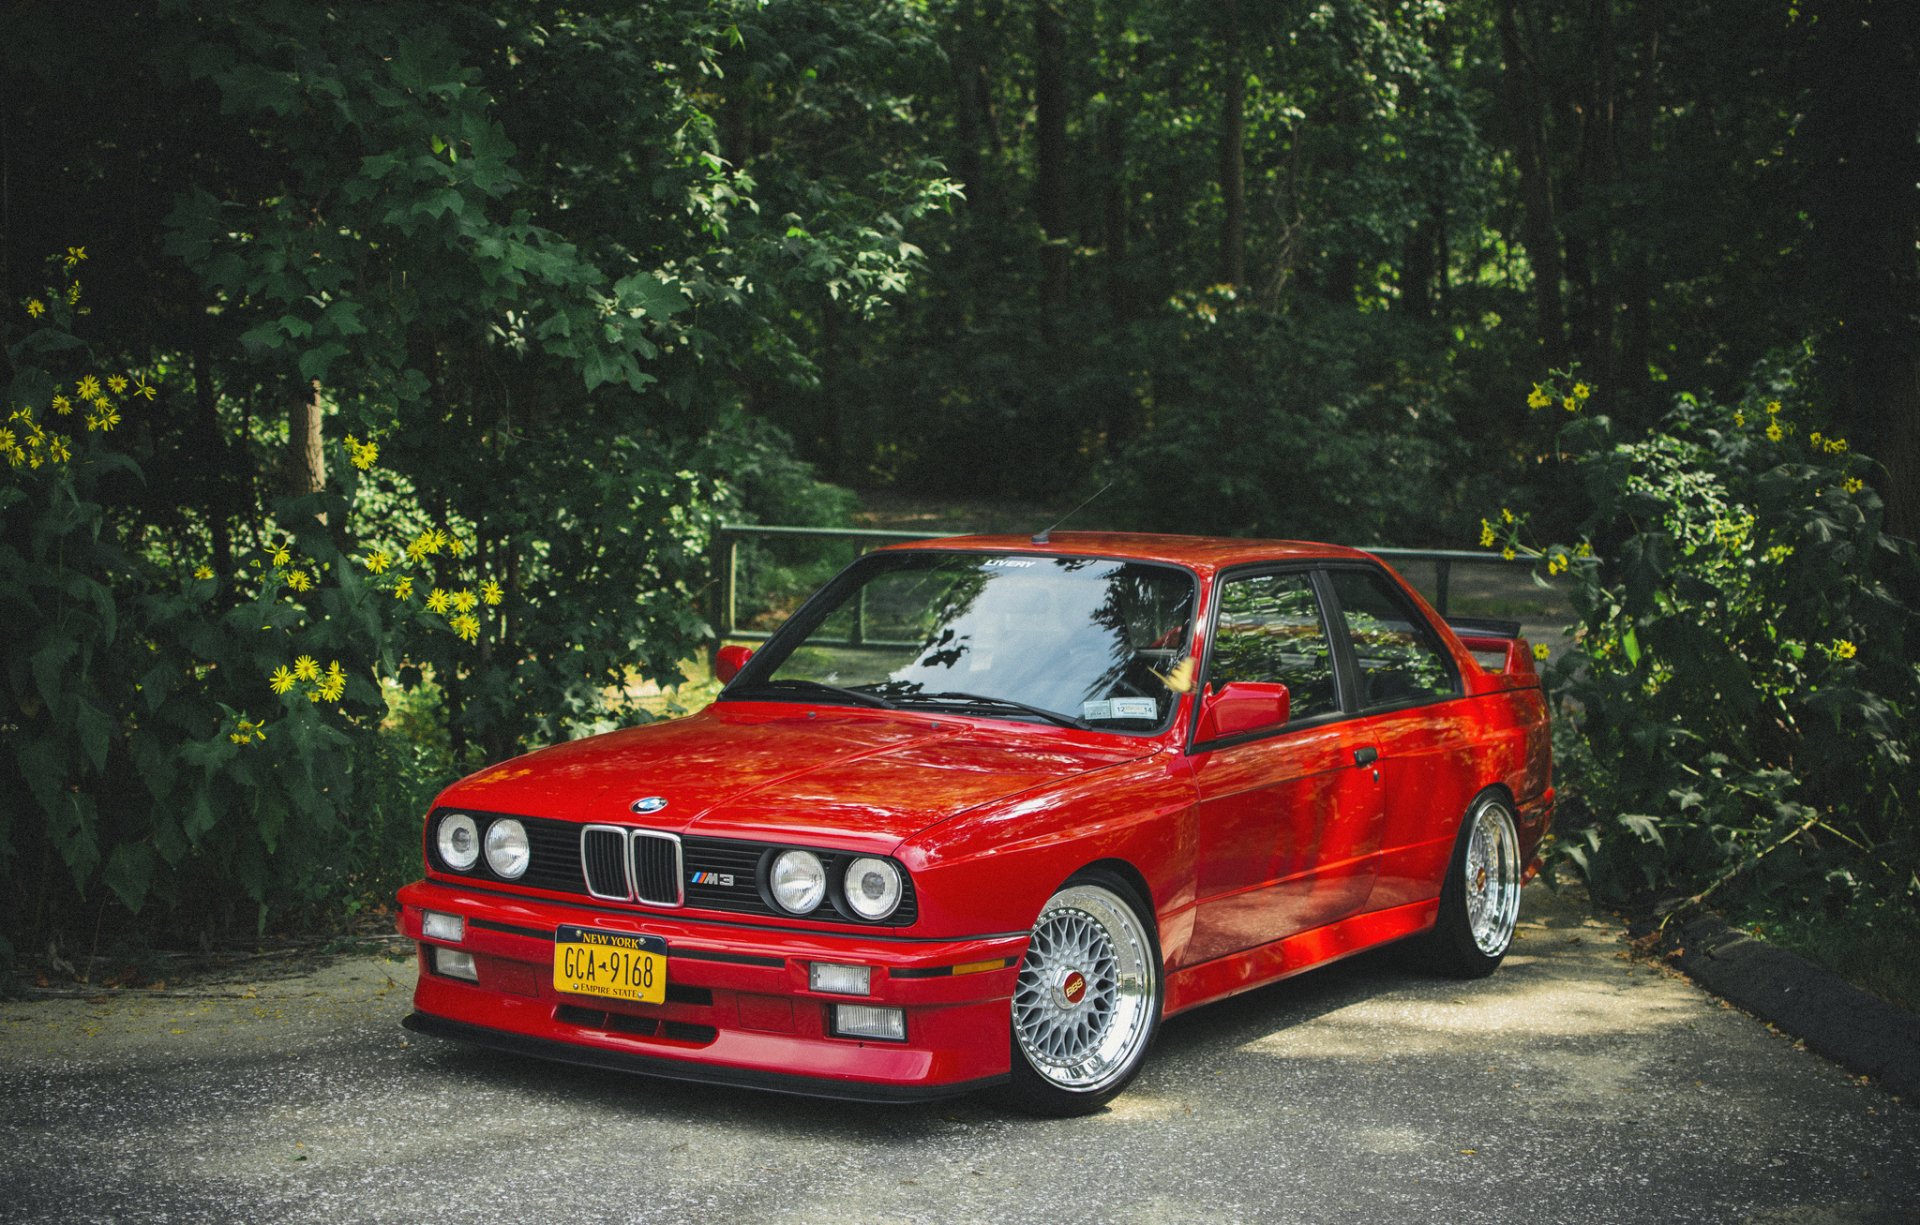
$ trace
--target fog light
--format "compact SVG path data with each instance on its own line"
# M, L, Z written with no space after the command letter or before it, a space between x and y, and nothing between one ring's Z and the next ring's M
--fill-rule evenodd
M834 1006L836 1035L852 1037L862 1037L896 1041L906 1041L904 1009L861 1005L838 1004Z
M461 916L429 911L423 913L422 931L425 938L456 943L463 941L464 935L464 920Z
M433 949L435 971L444 976L477 982L477 971L472 953L437 947Z
M810 987L813 991L865 996L870 994L871 967L865 966L843 965L828 963L810 963L809 970Z

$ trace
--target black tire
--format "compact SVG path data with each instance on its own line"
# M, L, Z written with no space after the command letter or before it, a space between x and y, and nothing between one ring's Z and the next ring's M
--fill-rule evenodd
M1072 1117L1096 1112L1126 1088L1142 1067L1158 1030L1165 991L1157 933L1148 908L1127 884L1106 873L1086 872L1072 878L1043 905L1018 976L1008 1018L1012 1077L1001 1097L1016 1110L1047 1117Z
M1426 939L1426 961L1434 971L1452 978L1473 979L1488 976L1501 964L1510 946L1517 921L1523 867L1519 855L1517 830L1511 806L1499 793L1486 793L1476 799L1462 823L1442 887L1436 924Z

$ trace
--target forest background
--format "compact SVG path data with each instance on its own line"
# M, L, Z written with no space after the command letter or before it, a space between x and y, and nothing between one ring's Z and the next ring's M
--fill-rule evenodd
M970 494L1064 505L1111 483L1085 525L1505 550L1574 585L1577 647L1549 669L1561 697L1562 856L1606 897L1730 902L1872 928L1916 903L1914 537L1920 526L1920 14L1898 0L631 0L584 4L175 0L104 6L9 0L0 11L0 454L0 611L7 623L0 709L0 956L228 939L375 911L416 865L419 817L434 789L473 762L648 716L630 697L706 648L707 541L719 521L845 523L861 489Z

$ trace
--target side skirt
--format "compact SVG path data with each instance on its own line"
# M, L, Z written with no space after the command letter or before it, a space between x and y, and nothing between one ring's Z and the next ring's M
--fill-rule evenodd
M1439 899L1435 898L1354 916L1251 949L1178 970L1168 977L1164 1015L1170 1015L1280 980L1430 929L1437 916Z

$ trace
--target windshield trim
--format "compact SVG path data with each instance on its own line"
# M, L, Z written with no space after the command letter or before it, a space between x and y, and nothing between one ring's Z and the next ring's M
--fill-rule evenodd
M839 603L839 594L856 580L859 571L903 557L966 556L1096 561L1151 568L1183 576L1190 585L1190 609L1182 647L1191 655L1199 638L1205 584L1196 568L1167 560L1083 552L911 546L888 548L860 555L821 586L757 648L742 669L716 696L715 701L804 701L865 709L825 691L815 695L769 688L764 680ZM1161 737L1175 726L1188 694L1177 694L1166 715L1150 730L1088 725L1089 733L1144 738ZM962 716L994 719L1034 726L1038 717L1010 710L1001 713L975 708ZM931 710L930 703L914 712L923 716Z

